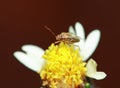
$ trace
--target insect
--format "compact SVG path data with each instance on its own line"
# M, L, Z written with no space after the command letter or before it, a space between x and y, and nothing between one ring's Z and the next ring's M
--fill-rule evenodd
M51 32L55 37L57 41L56 40L55 44L62 42L69 44L72 44L80 41L80 38L74 34L67 32L63 32L57 35L55 35L55 34L51 29L46 26L44 27Z

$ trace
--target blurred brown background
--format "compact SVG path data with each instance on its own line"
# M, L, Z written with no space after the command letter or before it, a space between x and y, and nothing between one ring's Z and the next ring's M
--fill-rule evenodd
M22 45L27 44L32 44L37 45L46 49L51 43L55 41L55 38L43 27L46 25L52 29L56 34L60 33L64 31L68 31L68 29L69 25L73 25L78 21L82 23L85 29L87 35L91 30L96 29L96 28L101 30L102 36L100 43L96 51L92 56L98 63L99 64L98 69L104 71L108 74L107 78L101 81L95 81L96 85L100 88L119 88L119 73L120 75L119 68L120 64L119 63L119 49L120 41L119 43L120 25L120 6L118 0L63 0L11 0L1 0L0 3L0 58L0 87L3 88L39 88L40 86L40 80L39 75L32 71L28 69L18 62L12 55L14 51L19 50Z

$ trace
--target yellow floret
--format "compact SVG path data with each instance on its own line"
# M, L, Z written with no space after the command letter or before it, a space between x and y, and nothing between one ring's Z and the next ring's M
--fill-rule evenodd
M86 70L85 65L86 63L82 61L82 59L79 52L79 49L75 49L75 46L71 44L71 45L63 43L62 41L60 44L56 45L52 44L45 52L43 56L43 57L46 61L46 65L45 66L40 73L41 80L42 79L45 83L46 82L48 83L45 85L49 85L49 87L54 88L76 88L81 85L82 85L83 81L85 77L85 74Z

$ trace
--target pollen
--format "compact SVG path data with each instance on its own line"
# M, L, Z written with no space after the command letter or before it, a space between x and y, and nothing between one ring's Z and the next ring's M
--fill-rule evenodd
M79 50L78 48L75 48L75 46L71 44L70 45L62 42L57 45L53 44L51 44L45 52L43 56L43 57L46 61L46 63L42 70L41 69L40 76L43 81L43 86L49 86L51 88L78 88L84 84L86 69L85 64L86 66L86 63L82 61L82 59L80 55Z

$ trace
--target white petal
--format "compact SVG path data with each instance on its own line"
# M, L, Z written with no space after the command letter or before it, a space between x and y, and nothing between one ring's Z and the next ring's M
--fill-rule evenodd
M40 71L45 63L45 60L39 57L39 58L36 58L36 55L35 57L29 54L26 54L22 52L18 51L14 53L14 55L18 61L19 61L24 65L30 69L36 72L40 72ZM37 60L39 59L39 61ZM31 58L31 56L32 56L32 57Z
M85 38L85 32L83 27L82 24L81 24L78 22L76 22L75 27L76 35L80 37L80 42L74 44L80 47L80 50L82 50L84 46Z
M76 34L74 29L71 25L68 30L70 33L75 34Z
M78 35L81 39L85 39L85 34L84 29L82 25L83 24L81 24L78 22L76 22L75 27L77 37Z
M90 59L86 65L87 70L86 75L91 78L93 78L99 80L104 79L106 76L107 75L103 72L98 71L97 73L97 63L92 59Z
M88 76L91 78L93 78L97 80L101 80L104 79L107 75L103 72L96 72Z
M87 73L88 75L96 72L97 64L93 59L91 59L87 62L86 66L87 70Z
M88 35L84 45L84 48L80 51L82 51L81 54L85 57L83 59L84 61L88 59L93 53L98 45L100 39L100 35L101 35L99 30L95 30L93 31Z
M22 50L26 52L29 56L34 58L35 59L40 63L41 62L41 58L44 53L44 50L41 48L37 46L33 45L23 45L22 48Z
M26 52L26 53L30 53L35 55L39 57L40 57L44 54L44 50L41 48L37 46L33 45L23 45L22 48L22 50Z

